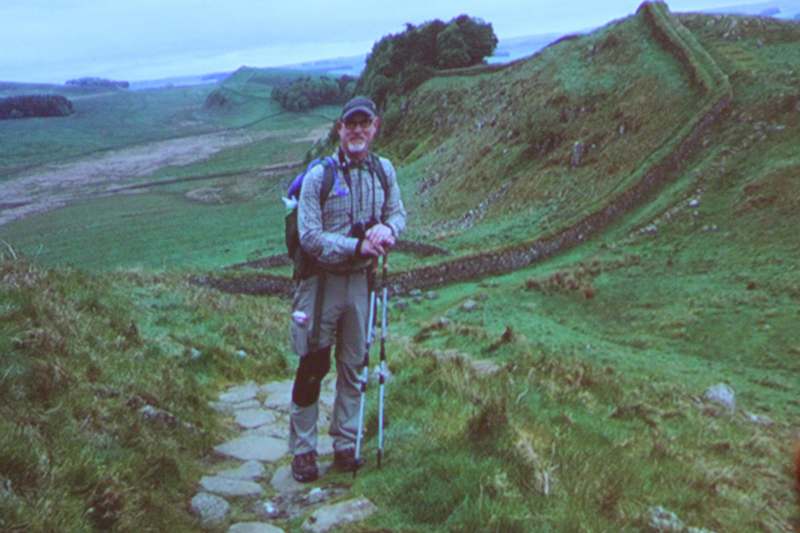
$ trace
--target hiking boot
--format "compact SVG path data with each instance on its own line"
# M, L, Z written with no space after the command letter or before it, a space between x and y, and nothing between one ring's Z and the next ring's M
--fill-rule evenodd
M365 461L361 458L356 461L354 448L348 448L343 450L336 450L334 453L333 467L339 471L346 472L352 472L363 466Z
M318 477L318 470L316 462L316 451L305 452L294 456L291 465L292 475L295 480L299 482L310 482L316 480Z

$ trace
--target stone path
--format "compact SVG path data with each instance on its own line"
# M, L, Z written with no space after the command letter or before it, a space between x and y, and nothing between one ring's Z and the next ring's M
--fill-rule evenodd
M320 481L309 484L298 484L291 476L290 459L287 449L292 380L262 384L248 383L232 387L222 392L211 406L236 429L236 436L214 447L215 463L199 481L198 492L191 501L191 508L204 527L217 530L229 525L228 533L272 533L284 531L280 526L288 520L307 515L302 527L304 531L325 533L345 523L363 520L378 509L365 498L348 499L349 488L343 484L342 477L324 476L330 470L334 440L327 434L335 396L335 379L330 377L324 381L320 397L319 454Z

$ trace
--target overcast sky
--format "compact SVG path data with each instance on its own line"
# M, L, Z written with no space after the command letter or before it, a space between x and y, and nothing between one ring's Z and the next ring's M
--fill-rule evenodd
M557 2L541 0L405 0L397 2L373 2L366 0L47 0L0 0L0 81L61 82L75 77L98 76L129 81L233 70L244 64L258 67L283 65L317 59L365 54L385 34L402 31L406 22L417 24L436 18L446 21L464 12L492 23L496 34L501 38L548 33L564 33L594 27L635 12L639 0L578 0ZM673 11L686 11L750 3L754 0L676 0L668 3Z

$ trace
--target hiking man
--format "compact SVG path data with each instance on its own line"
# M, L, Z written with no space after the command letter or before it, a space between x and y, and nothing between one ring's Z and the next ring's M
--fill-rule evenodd
M340 144L328 169L323 163L312 167L303 178L298 203L298 230L301 248L313 266L304 268L295 291L293 304L292 339L293 349L300 359L292 391L289 446L293 455L292 470L294 479L303 482L312 481L319 476L316 461L318 405L321 381L329 370L331 350L334 343L337 375L336 395L330 429L334 442L334 469L352 471L358 468L355 451L360 390L359 373L366 346L369 294L378 258L388 252L405 226L406 215L393 166L390 161L372 154L369 149L381 123L375 104L369 98L357 97L345 104L336 125ZM321 192L326 172L332 172L334 181L328 189L328 197L321 202Z

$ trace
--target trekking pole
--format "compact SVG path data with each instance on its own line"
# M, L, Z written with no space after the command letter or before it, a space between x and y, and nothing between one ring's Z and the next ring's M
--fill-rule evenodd
M360 456L360 450L363 431L364 420L365 400L369 368L369 353L374 331L373 325L375 314L376 296L374 290L370 290L369 297L369 312L367 336L362 371L360 379L360 401L357 434L355 452L355 462L356 466L353 471L353 477L356 477Z
M381 465L383 453L384 404L385 386L385 380L387 371L386 360L385 343L387 332L387 312L388 288L387 283L388 257L388 253L383 257L382 266L382 279L381 328L380 362L379 373L379 410L377 463L379 469Z

